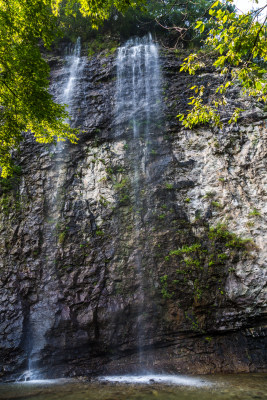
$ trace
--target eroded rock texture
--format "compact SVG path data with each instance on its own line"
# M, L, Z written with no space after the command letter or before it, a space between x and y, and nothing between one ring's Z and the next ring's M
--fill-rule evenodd
M138 147L131 139L132 129L130 125L118 130L114 116L116 81L115 56L84 58L83 77L77 81L72 104L73 123L84 131L78 145L65 144L64 150L38 145L29 137L22 149L19 162L23 172L8 185L1 185L0 248L1 293L0 300L1 324L1 377L7 377L27 369L29 354L45 376L70 376L108 372L134 371L140 368L140 353L142 367L162 371L196 373L266 371L266 199L266 113L232 96L232 102L243 102L248 108L246 115L234 128L216 132L206 128L190 131L182 129L175 115L186 108L191 86L197 82L209 82L210 88L219 78L207 69L193 78L177 72L181 61L172 54L161 54L161 63L163 80L164 122L155 129L156 135L146 160L149 177L140 175L139 203L136 208L135 164L144 154L141 137ZM51 58L52 73L51 88L66 80L63 58ZM170 255L170 251L182 249L180 253ZM253 242L244 241L239 238L252 238ZM140 267L135 266L138 258Z

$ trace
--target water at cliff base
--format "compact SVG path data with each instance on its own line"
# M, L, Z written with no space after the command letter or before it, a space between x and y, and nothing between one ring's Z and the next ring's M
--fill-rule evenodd
M236 375L216 375L201 377L172 376L180 379L184 379L193 384L185 385L183 381L170 383L150 380L149 382L120 382L95 381L90 383L70 380L52 380L22 383L6 384L0 385L0 399L5 400L96 400L193 400L265 400L267 397L267 374L240 374ZM199 386L195 383L201 383L205 386Z
M100 377L99 380L103 382L119 383L140 384L154 384L154 383L171 385L192 386L198 387L211 385L211 383L207 380L195 378L180 375L170 375L150 374L145 375L130 375L112 376L108 376Z

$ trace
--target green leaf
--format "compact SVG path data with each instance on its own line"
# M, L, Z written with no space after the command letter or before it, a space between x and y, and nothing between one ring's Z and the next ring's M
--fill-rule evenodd
M219 0L215 2L211 7L212 8L217 7L219 3Z
M198 21L197 20L196 25L194 29L199 29L199 28L203 23L203 21Z
M200 29L200 33L203 33L205 28L205 24L203 23L200 27L199 31Z

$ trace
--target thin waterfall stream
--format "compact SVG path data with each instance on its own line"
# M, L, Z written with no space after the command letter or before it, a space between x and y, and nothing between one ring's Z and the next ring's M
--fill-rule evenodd
M150 184L152 161L159 145L157 134L162 117L161 108L161 81L158 50L157 46L153 41L151 35L130 40L123 46L118 49L117 62L116 118L117 134L129 131L127 146L130 146L132 178L134 223L133 238L135 245L133 257L139 284L138 290L137 335L139 362L139 371L145 370L144 344L146 335L144 316L144 310L146 299L146 291L144 287L144 272L143 254L144 250L143 233L145 226L144 220L147 216L148 210L152 210L149 193L145 197L145 208L144 205L143 193Z
M30 308L25 335L25 345L28 355L28 369L19 377L19 381L31 381L41 378L40 367L41 353L44 349L46 345L46 334L54 325L58 308L58 296L59 290L56 270L55 265L55 260L57 249L57 241L56 232L62 206L60 193L64 184L66 172L63 167L63 160L66 154L64 142L58 141L54 149L53 166L47 182L48 186L53 188L52 197L45 199L47 212L46 219L44 223L43 236L44 245L43 256L43 263L40 274L42 285L38 293L38 301ZM59 80L53 89L53 93L56 101L63 104L67 104L70 117L72 117L72 105L75 89L75 82L77 78L82 76L83 69L85 65L85 60L81 58L81 40L78 38L74 47L70 49L65 57L66 66L64 68L63 73L64 81Z
M155 189L162 181L163 172L170 160L167 144L163 142L164 131L162 102L162 81L158 48L150 34L142 38L131 39L122 47L118 48L117 63L116 118L116 132L119 137L126 137L129 172L131 204L133 219L131 261L134 265L136 280L136 292L133 298L132 306L136 313L136 322L132 330L132 336L136 343L136 354L134 368L129 369L127 374L100 377L100 381L136 384L156 383L178 385L198 386L207 385L207 382L178 375L167 374L154 367L155 353L153 330L158 322L152 312L158 313L157 306L153 302L153 291L155 283L151 267L147 267L147 262L153 243L150 237L151 230L159 228L157 212L160 208L161 200ZM171 202L171 191L164 195Z

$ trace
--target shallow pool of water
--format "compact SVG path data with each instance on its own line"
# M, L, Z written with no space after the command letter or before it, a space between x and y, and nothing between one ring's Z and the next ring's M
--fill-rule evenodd
M139 377L136 384L133 378L127 380L125 377L117 377L111 382L111 377L102 377L100 382L91 383L62 380L37 381L7 384L0 384L0 399L3 400L116 400L129 400L133 399L140 400L236 400L249 400L253 399L266 400L267 396L267 374L238 374L236 375L218 375L199 377L172 376L172 381L168 378L162 375L162 380L154 377L145 381Z

